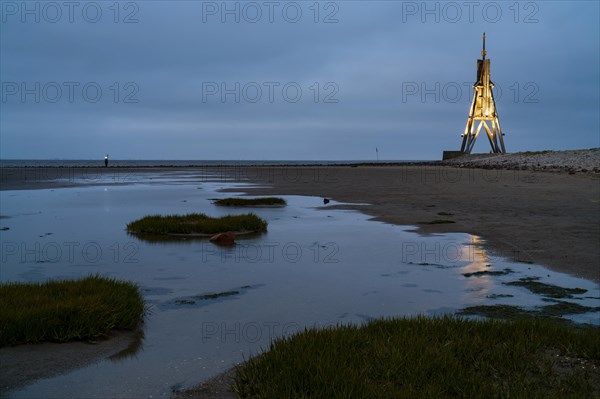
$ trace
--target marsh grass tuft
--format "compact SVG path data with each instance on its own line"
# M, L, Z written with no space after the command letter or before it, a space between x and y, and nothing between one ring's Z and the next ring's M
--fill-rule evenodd
M216 293L199 295L194 296L186 298L180 299L175 300L174 303L178 305L195 305L197 300L198 301L211 300L228 297L233 296L240 294L240 292L235 290L231 290L233 291L228 291Z
M448 224L455 223L455 221L442 219L435 219L437 220L427 221L420 221L416 223L421 224L432 225L441 224Z
M473 276L478 277L488 275L494 276L505 275L515 272L510 268L506 268L502 270L493 271L487 270L479 271L475 272L465 273L462 274L463 276L468 278Z
M535 317L555 319L557 322L566 323L571 322L566 319L561 319L562 316L567 315L579 314L600 311L600 307L590 307L571 302L561 301L557 301L556 303L532 309L526 309L519 306L507 305L500 304L496 305L480 305L468 307L460 311L458 315L475 315L492 318L501 319L513 319Z
M486 295L486 297L491 299L506 298L514 297L514 295L510 294L488 294L490 295Z
M341 326L325 329L310 329L291 337L279 339L273 342L269 351L251 359L237 368L233 390L241 397L352 398L497 397L589 397L600 392L600 379L596 369L600 362L600 342L597 331L589 328L574 328L545 320L530 319L505 322L490 320L468 320L452 317L430 318L411 318L376 320L361 326ZM559 355L575 357L586 360L586 367L555 367ZM550 351L558 356L549 356Z
M473 315L496 319L512 320L522 318L531 317L536 311L524 309L518 306L501 304L495 305L481 305L471 306L463 309L458 312L458 315Z
M566 288L550 284L543 283L538 281L538 278L532 278L528 277L526 278L522 278L517 281L502 283L511 286L519 286L524 287L531 291L531 292L552 298L571 298L574 294L584 294L588 290L580 288Z
M559 301L552 305L547 305L542 308L543 314L548 317L560 317L564 315L586 313L596 311L600 311L600 307L592 307L581 305L577 303L570 302L564 301Z
M238 207L249 207L256 206L254 207L267 206L285 206L287 203L285 199L276 197L249 198L242 198L236 197L234 198L229 198L221 199L214 201L215 205L223 206Z
M206 294L194 296L193 298L199 300L208 300L237 295L241 292L233 290L232 291L228 291L210 294Z
M104 336L114 329L134 330L147 312L138 286L133 283L94 275L78 280L57 280L40 283L0 283L0 346L14 345L26 343L36 343L45 341L62 342L73 340L89 340Z
M251 213L239 215L228 215L223 217L217 218L210 217L204 214L193 213L185 215L170 215L166 216L156 215L148 216L128 224L126 229L131 233L145 235L195 235L193 234L208 235L230 231L237 232L262 232L267 230L267 222L255 215Z

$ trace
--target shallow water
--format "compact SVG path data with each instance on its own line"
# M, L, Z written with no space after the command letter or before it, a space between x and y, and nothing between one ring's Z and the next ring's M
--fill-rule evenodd
M0 191L2 219L0 225L11 229L2 233L1 281L42 281L52 278L74 278L94 273L137 281L153 311L146 319L143 346L134 356L118 360L106 360L66 374L37 382L9 393L8 397L169 397L172 391L196 385L269 346L270 339L302 330L305 326L356 323L382 316L452 313L467 306L499 303L523 306L546 306L543 296L531 294L526 288L502 285L523 277L536 276L546 283L589 290L568 300L584 305L600 306L600 289L596 284L537 266L512 262L486 254L478 237L467 234L420 236L403 227L371 221L359 212L317 208L323 206L322 198L287 196L287 208L258 208L253 211L269 222L269 233L239 241L231 250L214 246L206 240L152 243L127 235L125 224L144 215L201 212L216 215L249 212L245 209L214 207L209 199L228 196L216 190L243 185L202 179L198 184L186 173L171 173L138 179L136 184L83 187L48 190ZM464 277L463 273L511 268L515 273L499 276ZM579 322L599 323L600 312L570 317ZM492 294L507 294L513 297L489 298Z

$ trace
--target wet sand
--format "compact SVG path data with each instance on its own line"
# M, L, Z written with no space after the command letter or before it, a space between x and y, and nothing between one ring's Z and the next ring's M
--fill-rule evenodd
M463 232L481 236L491 254L503 256L515 261L540 264L554 270L600 282L600 173L576 173L523 170L465 168L446 166L436 163L425 164L337 166L282 166L177 168L173 167L147 168L2 168L0 176L0 189L5 190L71 187L82 185L127 184L138 181L147 181L157 175L182 174L189 176L189 181L215 181L227 179L231 182L260 184L259 188L243 189L248 195L301 195L327 197L337 201L357 204L338 207L359 210L373 216L375 220L401 225L416 226L416 231L423 234ZM449 224L425 224L439 220L451 220ZM236 188L227 191L237 192L241 191Z
M235 373L235 367L233 367L228 370L214 377L197 387L177 392L173 395L172 399L234 399L238 397L233 391L231 387L234 381Z
M77 187L82 185L91 186L110 184L131 184L135 180L137 175L142 174L149 176L167 173L177 173L188 168L167 168L158 167L154 168L146 167L142 168L114 167L105 168L101 167L24 167L20 168L12 167L1 167L0 172L0 190L27 190Z
M423 234L454 232L464 232L480 236L486 241L486 248L491 254L500 255L519 262L540 264L554 270L600 282L600 175L587 173L576 174L521 170L459 168L446 166L410 166L304 167L278 167L242 169L234 171L240 179L244 177L264 187L243 190L249 195L300 195L319 196L357 205L337 207L359 210L373 216L375 220L401 225L417 226L416 231ZM455 223L441 224L425 224L439 220L450 220Z
M106 359L118 360L134 354L138 348L141 337L139 332L112 331L107 338L92 342L44 343L0 348L0 393L19 388L37 380L62 374L91 364Z

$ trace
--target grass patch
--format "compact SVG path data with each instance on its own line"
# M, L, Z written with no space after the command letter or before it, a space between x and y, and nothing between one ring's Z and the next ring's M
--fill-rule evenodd
M487 270L468 273L463 273L462 275L467 278L472 277L478 277L486 275L497 276L502 275L506 275L514 272L513 270L509 268L505 268L505 269L497 271L491 271Z
M229 198L221 199L214 201L215 205L223 206L240 207L267 206L285 206L287 203L285 199L276 197L250 198Z
M512 320L522 318L534 316L535 311L526 310L518 306L501 304L497 305L483 305L471 306L461 310L462 311L457 312L458 315L473 315L496 319Z
M489 294L491 295L487 295L486 297L491 299L506 298L515 297L511 294Z
M237 300L251 289L259 287L260 285L245 285L234 289L218 292L211 292L176 298L158 305L163 309L179 309L183 306L188 307L193 307L197 308L209 305L212 303L220 302L224 301Z
M148 216L128 224L126 229L131 233L145 235L210 235L229 231L238 232L262 232L267 230L267 222L252 213L240 215L230 215L218 218L210 217L204 214L193 213L185 215L172 215L164 216L156 215Z
M42 283L8 283L0 284L0 346L14 345L26 343L36 343L45 341L60 342L75 340L87 340L105 336L113 329L133 330L142 319L146 309L137 284L94 275L80 280L59 280Z
M563 301L559 301L552 305L547 305L542 308L542 315L550 317L560 317L564 315L576 314L580 314L595 311L600 311L600 307L591 307L585 306L575 303Z
M239 291L229 291L211 294L207 294L195 296L193 298L200 300L205 300L216 299L218 298L231 296L240 294L239 293Z
M234 291L229 291L211 294L207 294L190 297L192 299L183 299L175 300L175 304L182 305L192 305L196 304L196 300L209 300L232 296L240 294L240 292L233 290Z
M445 265L441 264L431 263L424 262L416 263L417 266L432 266L438 268L444 269L453 268L454 266ZM408 262L408 264L412 265L416 264L412 262Z
M476 315L491 318L508 320L528 317L536 317L557 319L558 322L567 322L559 318L565 315L588 313L589 312L600 311L600 307L591 307L585 306L575 303L562 301L558 301L557 303L533 309L525 309L519 306L505 305L479 305L466 308L457 313L460 315Z
M448 224L455 223L455 221L442 219L436 219L438 220L428 221L421 221L417 223L420 224L433 225L440 224Z
M552 298L571 298L575 294L582 294L588 291L586 289L578 288L566 288L550 284L547 284L537 281L538 278L532 278L523 278L516 281L504 283L502 284L513 286L521 286L530 290L531 292Z
M545 320L520 320L512 322L465 320L451 317L435 318L410 318L372 321L362 326L340 326L328 329L309 329L292 337L275 340L269 351L248 361L237 368L233 389L240 397L297 398L354 398L513 397L541 398L550 397L588 397L600 392L600 379L596 369L600 362L600 342L597 331L590 328L574 328ZM558 358L548 353L585 359L587 367L554 367Z

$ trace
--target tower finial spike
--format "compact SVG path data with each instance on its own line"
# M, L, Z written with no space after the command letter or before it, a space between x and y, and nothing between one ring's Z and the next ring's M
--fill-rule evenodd
M482 38L483 40L483 48L481 53L483 58L484 60L486 55L487 54L485 46L486 35L484 31Z

